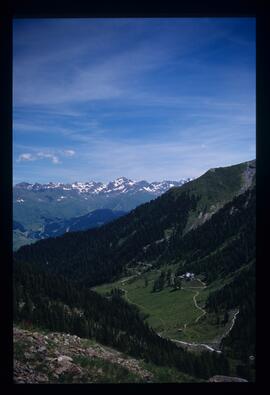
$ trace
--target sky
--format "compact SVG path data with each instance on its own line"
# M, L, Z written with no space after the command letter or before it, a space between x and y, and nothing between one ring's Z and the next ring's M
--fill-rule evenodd
M158 181L165 180L177 180L188 177L198 177L210 168L232 165L255 158L256 142L256 57L255 18L139 18L75 19L14 19L13 26L13 183L26 182L35 183L88 181L92 180L106 182L122 176L136 180Z

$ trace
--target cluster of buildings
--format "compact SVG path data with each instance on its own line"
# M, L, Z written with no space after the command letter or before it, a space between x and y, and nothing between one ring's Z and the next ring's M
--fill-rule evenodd
M186 272L186 273L180 276L179 277L179 278L187 280L191 280L194 279L195 276L194 273Z

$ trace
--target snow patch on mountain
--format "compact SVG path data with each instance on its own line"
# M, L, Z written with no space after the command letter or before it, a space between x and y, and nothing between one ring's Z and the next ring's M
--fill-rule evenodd
M92 181L88 182L75 182L71 184L55 183L42 184L36 183L35 184L23 183L16 184L14 188L19 189L25 189L35 191L43 191L53 189L59 190L59 192L64 191L74 191L79 194L92 195L90 194L99 195L110 195L122 193L131 194L138 192L142 192L150 193L157 196L165 192L172 187L178 187L192 180L194 178L185 178L178 181L169 181L165 180L159 182L155 181L150 183L144 180L140 181L135 181L124 177L120 177L112 181L105 183ZM60 201L66 197L62 195L56 199Z

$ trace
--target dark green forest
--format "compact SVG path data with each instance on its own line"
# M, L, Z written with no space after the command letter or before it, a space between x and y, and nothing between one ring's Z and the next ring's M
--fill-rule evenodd
M86 231L67 233L60 237L42 240L32 245L22 247L14 255L14 321L56 331L68 332L84 337L94 338L100 342L114 347L128 354L165 366L173 366L192 376L206 378L213 374L230 374L230 368L227 357L236 360L239 365L239 374L250 379L249 356L255 356L255 310L256 214L256 190L254 185L242 193L235 193L239 184L240 173L238 167L237 174L233 177L235 170L225 173L226 177L219 178L223 173L208 172L194 184L172 189L152 202L141 205L127 215L99 228ZM229 334L222 341L222 354L203 352L197 355L184 351L172 342L157 335L147 323L137 307L126 302L120 292L115 291L105 297L91 291L90 287L116 280L143 263L162 272L153 285L153 292L157 292L169 285L172 277L169 269L165 274L163 267L172 264L177 266L173 279L175 289L181 289L180 276L188 271L200 276L207 284L218 283L218 288L209 293L205 308L209 313L221 314L235 309L239 311L235 324ZM221 198L221 207L204 222L186 232L186 226L199 212L208 213L209 205Z
M172 366L192 376L206 378L214 374L229 374L229 365L227 359L222 355L209 352L205 352L197 356L183 350L170 341L159 336L144 322L136 306L128 304L116 291L108 298L103 297L87 288L83 288L63 277L47 273L40 268L24 263L14 261L14 322L30 326L35 325L43 329L70 333L86 338L93 338L102 343L113 347L132 356L141 358L161 366Z
M175 226L181 234L186 224L188 212L195 207L196 199L192 194L191 198L187 192L175 199L173 194L166 194L152 202L140 206L129 214L111 223L100 228L82 232L67 233L61 237L45 239L31 245L21 247L14 255L16 259L35 263L42 266L46 266L47 271L61 274L81 282L88 286L93 286L117 278L125 269L127 263L136 262L140 257L142 248L164 237L164 229Z

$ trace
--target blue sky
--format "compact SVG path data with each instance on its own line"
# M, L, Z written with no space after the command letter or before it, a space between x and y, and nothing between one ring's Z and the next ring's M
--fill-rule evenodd
M226 166L255 158L255 111L256 107L255 84L255 18L211 18L131 19L14 19L13 40L13 182L67 182L95 180L105 182L123 176L137 180L144 179L150 181L167 179L176 180L186 177L197 177L212 167Z

